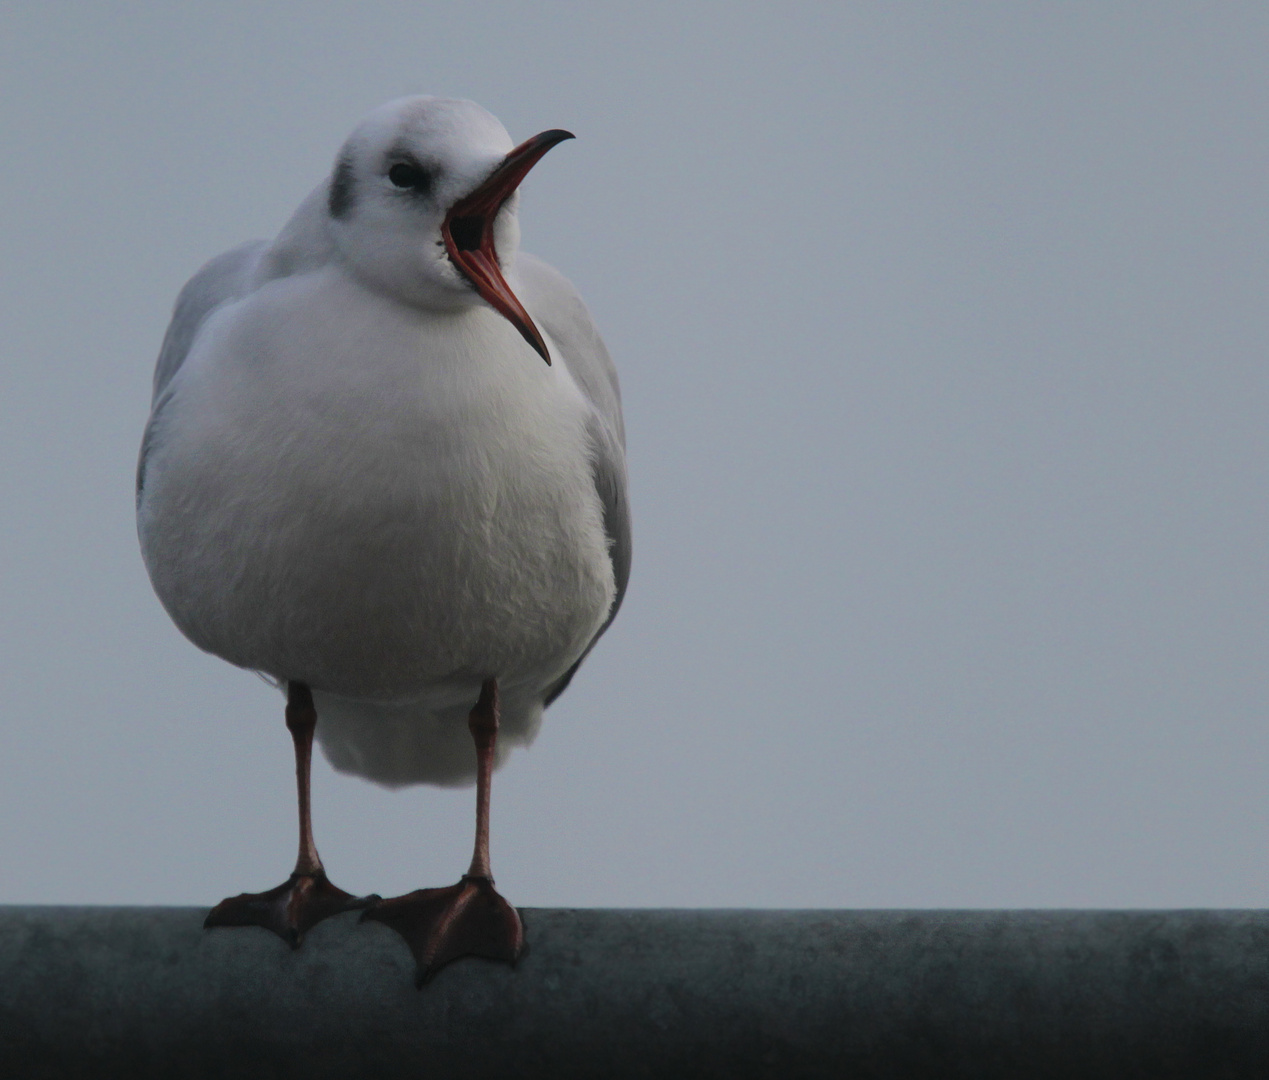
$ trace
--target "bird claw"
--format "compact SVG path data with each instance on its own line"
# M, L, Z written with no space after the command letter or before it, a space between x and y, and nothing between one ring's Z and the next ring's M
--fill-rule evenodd
M324 871L320 869L310 873L293 872L286 882L266 892L254 894L246 893L224 899L211 910L204 923L205 928L235 926L260 926L277 934L294 949L299 947L306 932L325 918L347 911L364 908L378 900L378 896L355 897L330 883Z
M371 920L383 923L399 933L406 941L417 963L416 984L421 987L445 965L463 956L475 956L515 964L524 949L524 932L518 912L495 890L491 879L466 875L455 886L420 890L398 897L377 902L363 912L362 921Z

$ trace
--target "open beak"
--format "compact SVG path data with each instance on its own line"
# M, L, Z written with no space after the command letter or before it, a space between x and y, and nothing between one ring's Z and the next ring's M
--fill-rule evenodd
M452 206L441 226L441 232L450 260L492 307L503 314L550 366L551 361L546 344L533 321L503 277L494 246L493 227L497 213L506 200L516 189L533 166L555 145L574 136L568 131L552 129L532 137L510 152L481 185Z

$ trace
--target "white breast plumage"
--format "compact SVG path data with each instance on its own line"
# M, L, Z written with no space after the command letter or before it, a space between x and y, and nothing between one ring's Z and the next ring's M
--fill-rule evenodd
M387 702L419 700L455 681L469 687L489 671L501 672L509 688L557 678L579 657L603 621L613 599L613 576L586 443L588 406L561 361L548 368L535 360L504 319L482 308L426 318L365 291L345 274L329 269L272 283L215 315L167 391L146 468L141 511L143 550L157 589L177 624L198 645L242 666L305 682L328 694Z

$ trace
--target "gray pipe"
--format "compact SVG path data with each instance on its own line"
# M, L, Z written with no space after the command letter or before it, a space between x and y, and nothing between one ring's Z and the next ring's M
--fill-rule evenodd
M7 1078L354 1078L718 1077L1019 1078L1269 1078L1269 914L1258 911L702 911L524 910L530 952L515 970L478 960L458 961L417 991L408 949L388 928L342 916L318 926L297 953L258 928L202 931L202 909L0 907L0 1076Z

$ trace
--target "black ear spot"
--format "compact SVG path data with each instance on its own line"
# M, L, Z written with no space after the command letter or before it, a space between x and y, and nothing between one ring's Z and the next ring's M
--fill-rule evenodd
M341 156L334 169L330 183L328 205L330 215L337 219L345 217L350 213L354 200L354 190L353 165L349 158Z

